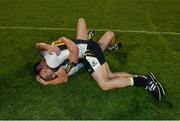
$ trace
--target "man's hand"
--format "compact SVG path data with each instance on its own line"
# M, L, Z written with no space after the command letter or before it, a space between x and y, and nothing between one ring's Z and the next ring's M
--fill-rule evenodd
M36 77L36 80L40 83L44 85L48 85L48 82L47 82L41 78L40 78L38 74Z

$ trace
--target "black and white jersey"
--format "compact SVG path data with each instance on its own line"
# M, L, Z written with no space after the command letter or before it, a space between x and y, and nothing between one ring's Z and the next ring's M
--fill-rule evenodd
M56 46L61 50L61 53L58 55L54 53L50 54L49 55L48 51L45 51L45 54L44 52L43 57L47 64L50 68L56 68L58 67L65 61L69 58L70 52L66 45L58 45L60 46ZM88 43L86 41L80 40L76 40L75 42L79 49L79 51L78 58L80 59L84 58L85 52L86 52Z
M102 50L99 45L95 42L90 40L89 41L81 40L76 40L73 42L75 42L79 49L79 52L78 57L81 61L90 74L91 74L103 64L104 64L105 61ZM67 61L69 57L70 53L66 45L59 45L61 46L56 46L60 48L61 52L59 55L57 55L54 53L50 55L48 52L46 52L43 54L43 58L44 58L48 66L54 69L54 68L58 68L63 65L64 65L63 63Z

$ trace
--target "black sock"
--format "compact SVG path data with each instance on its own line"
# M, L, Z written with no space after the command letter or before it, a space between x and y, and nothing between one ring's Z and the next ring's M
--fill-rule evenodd
M146 87L147 83L147 81L146 77L140 76L136 77L133 77L134 82L134 86L137 86Z

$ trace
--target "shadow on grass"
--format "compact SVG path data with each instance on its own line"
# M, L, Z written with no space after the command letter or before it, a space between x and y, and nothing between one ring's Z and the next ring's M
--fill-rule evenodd
M119 60L120 63L124 65L125 64L126 64L129 54L133 52L138 46L138 43L134 43L136 44L127 45L123 45L122 48L119 49L117 53L114 53L116 60Z
M29 77L34 78L35 74L34 73L34 64L36 63L30 62L23 64L17 68L15 72L11 74L14 76L12 77L16 77L16 81L18 79L23 79L24 77L24 79L28 77L29 79Z

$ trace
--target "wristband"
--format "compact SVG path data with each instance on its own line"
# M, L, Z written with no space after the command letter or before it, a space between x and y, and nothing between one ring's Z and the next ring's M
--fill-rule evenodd
M76 64L72 62L68 62L67 68L65 69L66 73L69 73L70 71Z

